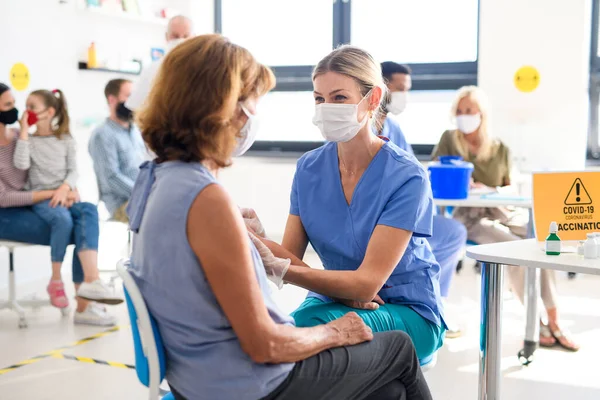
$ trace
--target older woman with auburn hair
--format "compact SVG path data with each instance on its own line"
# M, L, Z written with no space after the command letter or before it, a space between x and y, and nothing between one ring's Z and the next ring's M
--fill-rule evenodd
M239 210L215 177L218 170L231 164L231 156L240 155L249 148L256 134L255 113L257 101L275 85L274 76L268 68L258 63L248 51L219 35L204 35L187 41L176 48L166 57L146 105L138 118L144 139L157 156L156 160L142 166L128 209L134 237L131 270L158 325L167 352L167 379L177 399L361 399L390 398L431 399L410 338L402 332L373 333L356 314L351 313L327 324L310 328L295 328L292 318L280 311L270 296L266 273L258 251L250 239Z

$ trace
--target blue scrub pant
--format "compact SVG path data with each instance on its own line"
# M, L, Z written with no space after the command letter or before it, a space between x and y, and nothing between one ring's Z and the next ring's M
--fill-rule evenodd
M34 244L46 246L50 245L51 230L50 225L37 215L33 211L31 207L17 207L13 208L0 208L0 240L14 241ZM79 258L77 255L80 251L91 247L79 248L78 245L83 243L81 240L77 239L72 231L69 240L69 244L76 244L73 260L72 269L72 279L74 283L81 283L84 279L83 269ZM80 219L87 228L93 229L94 224L98 229L98 221L96 209L94 205L87 203L77 203L81 205L72 210L72 212L81 212L89 217L96 213L96 219L90 218Z
M467 240L467 231L464 225L459 221L439 215L434 215L433 220L433 231L432 235L428 240L432 249L433 254L440 265L440 288L442 297L448 297L449 291L459 258L461 255Z
M349 312L356 312L374 332L383 332L397 330L405 331L411 338L416 349L418 359L422 365L426 364L430 361L433 353L441 347L443 343L445 329L429 321L407 306L394 304L381 304L377 310L365 310L355 309L336 302L325 302L319 298L308 297L292 315L298 327L311 327L327 323L337 319Z

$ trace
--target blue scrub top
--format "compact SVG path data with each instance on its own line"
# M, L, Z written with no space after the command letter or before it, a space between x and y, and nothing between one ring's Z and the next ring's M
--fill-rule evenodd
M292 188L290 214L299 216L312 246L318 254L325 268L329 270L357 270L363 261L370 238L377 224L412 231L413 235L401 260L379 294L385 302L409 306L426 319L439 326L443 325L442 309L439 284L439 267L425 238L432 235L433 201L427 173L414 157L387 140L374 157L357 184L350 205L346 201L342 187L338 163L337 144L331 142L302 156L298 162ZM309 296L320 298L325 301L332 301L329 297L310 292Z
M400 127L399 123L388 115L384 121L382 130L380 135L385 137L398 146L398 147L412 155L414 155L413 149L407 141Z

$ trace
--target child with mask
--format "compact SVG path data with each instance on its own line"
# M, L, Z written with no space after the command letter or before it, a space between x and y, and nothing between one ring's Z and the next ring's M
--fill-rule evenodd
M50 190L55 191L50 199L33 205L32 210L51 227L50 243L52 262L52 278L47 288L52 305L58 308L68 307L68 300L65 293L60 270L71 236L74 235L84 273L84 281L77 289L77 295L84 299L109 304L120 304L122 300L108 289L106 285L100 280L97 265L97 255L99 231L97 210L93 204L79 202L76 190L77 173L76 160L76 144L69 132L69 116L63 91L36 90L30 94L26 102L27 108L20 121L21 130L14 154L14 164L17 169L29 171L27 189L34 191ZM82 322L86 319L85 315L76 316L75 322ZM28 134L33 125L36 129L33 135ZM94 312L106 312L101 308L93 308Z

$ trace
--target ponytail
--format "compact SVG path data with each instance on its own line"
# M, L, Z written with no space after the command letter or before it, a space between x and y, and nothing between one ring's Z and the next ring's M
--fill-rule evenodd
M63 92L59 89L55 89L51 91L45 90L37 90L31 93L31 95L39 96L43 101L46 107L52 107L55 111L55 121L53 121L52 128L54 135L59 139L65 134L70 134L70 119L69 117L66 99Z

